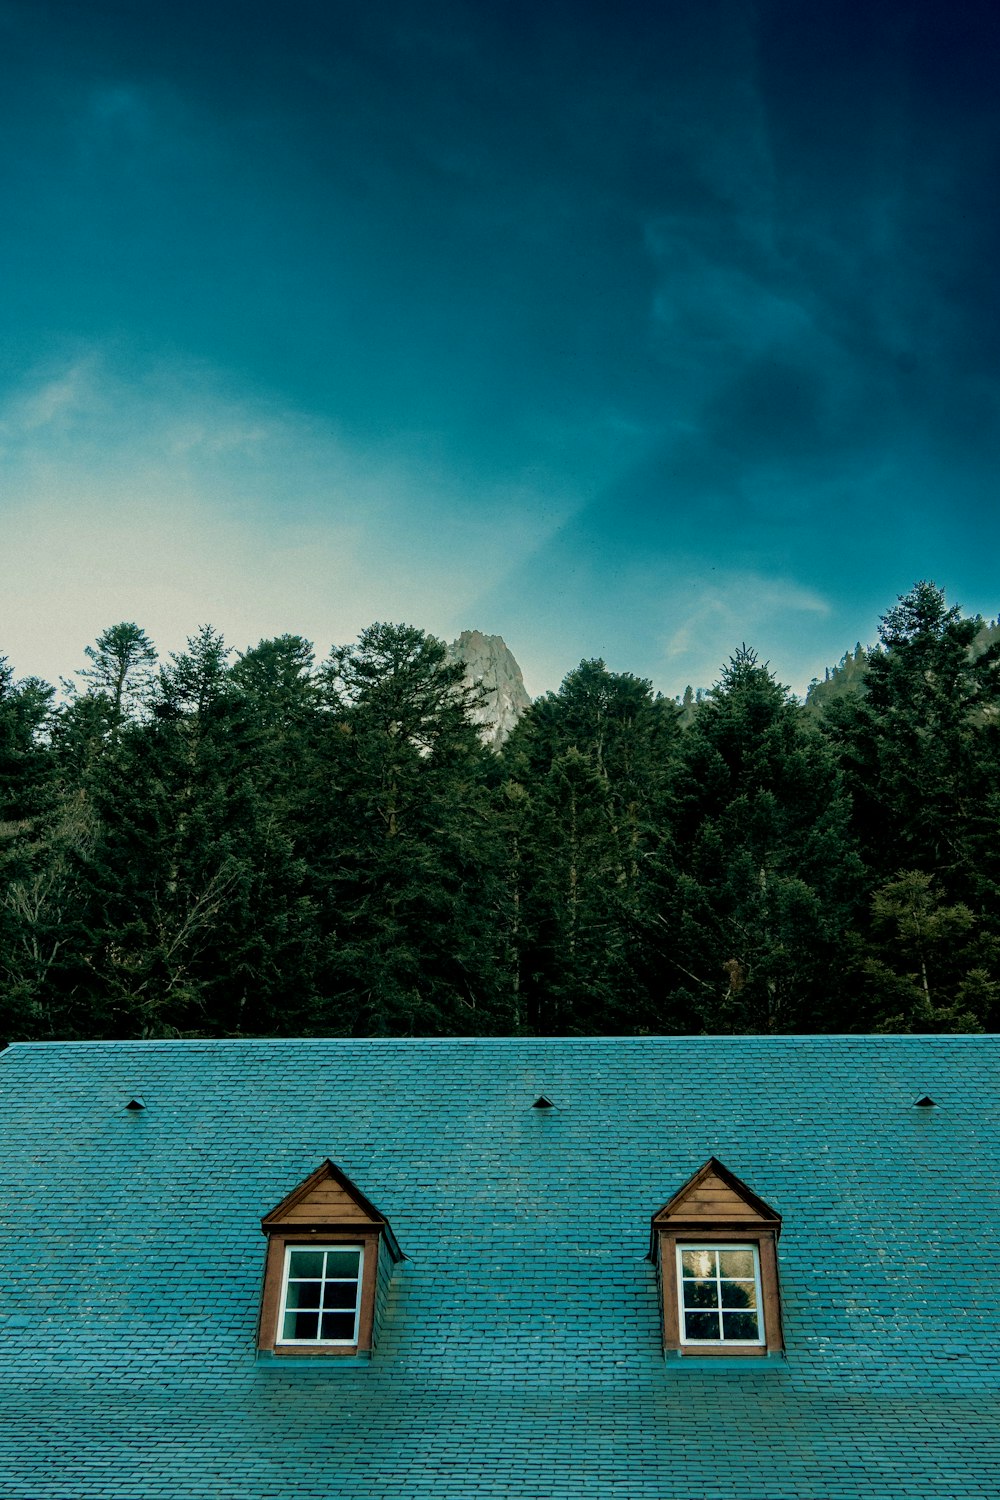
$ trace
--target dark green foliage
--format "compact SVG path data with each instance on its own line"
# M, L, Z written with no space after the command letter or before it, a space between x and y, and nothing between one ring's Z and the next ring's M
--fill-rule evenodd
M907 1027L936 1014L939 1029L997 1023L996 983L1000 976L991 940L998 934L1000 902L1000 643L979 618L963 618L933 583L920 582L883 617L879 648L870 654L863 693L830 704L821 718L823 729L837 751L852 798L854 830L867 868L874 903L859 921L859 972L868 1015ZM900 950L901 938L887 939L886 891L900 900L905 880L911 897L924 892L913 910L931 907L940 914L926 930L947 925L950 936L933 957L937 970L947 949L952 967L942 986L925 986L920 1004L891 978L907 965ZM967 913L978 951L957 937L956 916ZM949 927L940 911L954 914Z
M468 715L479 693L462 685L462 665L449 662L444 644L412 627L376 623L352 646L335 649L321 674L327 711L317 728L312 796L300 809L301 835L310 865L323 948L320 984L327 997L312 1021L315 1029L366 1034L506 1031L512 1020L502 952L498 828L492 818L489 784L492 761Z
M650 867L649 933L660 954L665 995L696 1029L754 1031L824 1029L840 1017L839 957L862 872L849 833L849 810L833 755L800 708L745 646L735 655L684 738L671 819L673 838Z
M902 867L921 869L937 876L949 894L971 900L1000 891L997 837L998 716L1000 712L1000 641L973 651L983 621L961 617L932 583L920 583L885 616L880 633L881 647L869 657L864 694L830 704L822 722L839 753L854 804L856 829L867 863L875 874L886 878Z
M865 693L865 676L868 664L868 654L859 641L853 652L847 651L837 666L827 670L824 681L815 680L811 683L806 695L805 706L809 711L820 712L835 700Z
M508 815L516 858L511 876L518 930L513 946L520 1008L527 1026L545 1032L632 1030L647 1026L651 1019L641 956L635 941L644 860L658 844L657 817L665 801L678 736L677 707L653 696L650 683L629 674L612 674L600 660L582 662L558 690L533 704L503 747L502 764L508 778Z
M115 1033L144 1035L283 1030L283 1003L309 978L312 932L302 866L257 786L259 729L225 667L227 653L219 636L206 626L161 675L150 722L125 729L92 778L90 792L100 829L82 867L86 889L85 920L94 937L85 963L97 974Z
M44 1027L41 995L53 954L54 887L59 883L50 851L59 814L55 760L43 736L51 715L53 692L49 686L32 677L18 683L5 658L0 657L0 1035Z
M198 725L206 723L211 709L230 693L227 664L230 653L221 635L209 625L204 625L188 642L188 651L179 654L171 653L170 666L161 667L155 702L155 710L162 719L184 713L191 716L191 722Z
M311 643L298 636L288 634L269 640L263 640L240 656L230 673L231 679L251 707L255 718L262 727L272 734L287 741L293 739L296 733L307 728L320 702L320 687L313 673L314 655Z
M931 874L914 870L901 872L874 892L871 902L872 932L870 944L861 958L855 978L861 1003L866 1006L874 1030L931 1032L978 1031L998 1012L1000 939L986 931L981 920L963 902L947 906Z
M87 652L84 692L72 688L57 706L51 688L0 663L0 1038L160 1035L622 1033L646 1031L965 1030L1000 1026L1000 628L961 616L932 584L920 583L885 616L877 648L851 652L800 707L747 647L735 654L713 691L666 703L643 680L587 660L525 714L499 753L486 749L470 716L479 699L441 642L408 625L376 624L317 668L310 643L293 634L262 641L236 657L207 624L157 669L151 641L131 622L109 628Z
M97 639L95 646L85 648L85 654L91 664L79 674L89 683L91 694L99 694L107 700L112 727L116 729L123 720L140 705L153 680L153 670L156 660L155 648L145 632L133 622L122 622L104 631Z
M51 687L34 677L15 683L13 671L4 657L0 657L0 824L17 823L36 815L48 800L46 787L51 771L51 757L41 738L49 720L54 693Z

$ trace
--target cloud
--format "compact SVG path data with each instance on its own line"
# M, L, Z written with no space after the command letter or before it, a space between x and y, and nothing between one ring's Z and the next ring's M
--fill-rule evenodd
M110 356L92 349L58 368L38 371L0 405L5 481L0 507L6 543L0 562L3 607L0 647L19 671L54 678L75 669L89 640L117 619L137 619L165 652L178 649L199 624L210 620L239 649L263 636L294 630L314 640L321 653L377 619L403 619L448 636L470 622L466 612L484 585L540 546L565 516L565 506L542 495L531 481L471 484L442 458L397 440L380 451L354 445L327 422L231 387L202 365L162 363L126 377Z
M708 585L701 573L676 580L679 588L689 588L699 595L697 604L665 643L665 655L670 659L690 650L693 638L710 628L717 634L720 628L730 641L739 630L752 630L776 616L805 613L824 617L830 614L830 603L816 591L787 579L765 577L754 573L713 569L711 581Z
M676 583L678 590L689 589L698 595L697 604L672 631L663 648L665 659L672 660L689 655L697 640L703 640L707 632L733 642L739 630L752 632L763 625L770 627L774 617L802 613L826 617L831 613L831 604L816 591L787 579L765 577L747 572L713 570L711 581L707 586L702 574L679 578Z
M15 443L60 420L70 420L93 405L95 396L94 363L91 358L79 358L55 374L35 378L10 397L0 410L0 443L8 444Z

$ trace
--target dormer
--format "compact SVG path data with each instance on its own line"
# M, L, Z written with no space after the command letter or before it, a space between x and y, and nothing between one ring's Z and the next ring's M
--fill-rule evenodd
M758 1357L783 1351L776 1247L782 1218L720 1162L712 1156L652 1218L650 1256L656 1266L660 1291L664 1351L687 1357Z
M258 1340L258 1347L277 1356L354 1356L367 1354L374 1345L380 1307L396 1264L405 1258L386 1218L329 1158L260 1221L268 1242Z

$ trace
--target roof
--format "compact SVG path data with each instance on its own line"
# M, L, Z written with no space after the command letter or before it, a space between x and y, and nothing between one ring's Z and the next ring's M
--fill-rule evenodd
M830 1500L995 1496L999 1325L996 1278L999 1039L994 1037L850 1037L115 1042L15 1045L0 1056L0 1465L4 1494L23 1500L229 1500L402 1500L489 1497ZM397 1266L382 1336L371 1363L258 1361L253 1350L265 1247L259 1221L328 1156L380 1208L409 1258ZM746 1367L663 1358L654 1270L647 1257L650 1217L713 1155L783 1218L779 1251L787 1357ZM543 1093L557 1108L531 1108Z

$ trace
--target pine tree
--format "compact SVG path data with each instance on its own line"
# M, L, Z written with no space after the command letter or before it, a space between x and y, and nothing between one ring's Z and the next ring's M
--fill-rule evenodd
M84 869L91 950L82 960L106 997L111 1033L129 1035L280 1032L296 1027L311 996L312 911L304 889L304 869L255 784L257 730L242 695L229 679L224 642L210 627L203 627L162 671L149 722L126 725L92 774L90 792L100 825Z
M560 689L533 704L504 745L502 764L510 788L518 788L516 829L509 828L517 862L511 870L513 905L518 931L513 948L517 986L524 1023L542 1032L635 1030L649 1021L640 956L633 949L642 865L657 837L654 828L657 807L662 802L678 733L676 706L654 697L649 683L630 674L611 674L601 660L585 661L565 679Z
M831 704L822 722L838 751L854 804L855 826L865 859L877 880L891 877L901 868L921 870L938 878L948 899L965 900L977 909L1000 898L1000 854L995 833L1000 803L1000 641L977 653L972 648L983 621L962 617L933 583L921 582L884 616L880 632L881 647L868 658L863 695Z
M53 832L59 810L55 759L44 735L51 717L53 689L35 677L17 682L6 658L0 657L0 1041L46 1035L47 1027L45 986L59 947L51 929L51 899L58 875Z
M934 1032L979 1031L1000 1021L1000 983L997 978L1000 944L964 902L947 905L933 877L921 871L902 871L876 890L871 901L871 939L850 982L861 1008L861 1019L878 1030Z
M79 674L91 685L91 691L104 696L108 700L110 722L114 732L140 706L152 683L157 654L153 643L142 629L133 622L122 622L107 629L98 637L95 645L86 647L84 653L92 665Z
M357 645L335 649L321 674L328 713L315 748L312 803L301 814L325 948L320 983L327 999L315 1023L325 1029L370 1034L504 1031L512 1013L499 956L501 941L497 913L502 896L489 788L492 759L469 716L479 693L463 685L463 666L448 660L445 644L410 626L379 623L362 633Z
M647 921L651 942L657 943L666 1011L682 1025L709 1030L783 1031L822 1027L839 1021L839 976L850 915L860 885L861 869L848 830L849 809L831 752L798 705L745 645L732 659L685 735L671 823L673 839L651 863Z
M46 786L51 770L51 758L42 736L50 718L54 693L51 686L34 677L15 682L13 670L5 657L0 656L0 825L32 818L47 801Z

